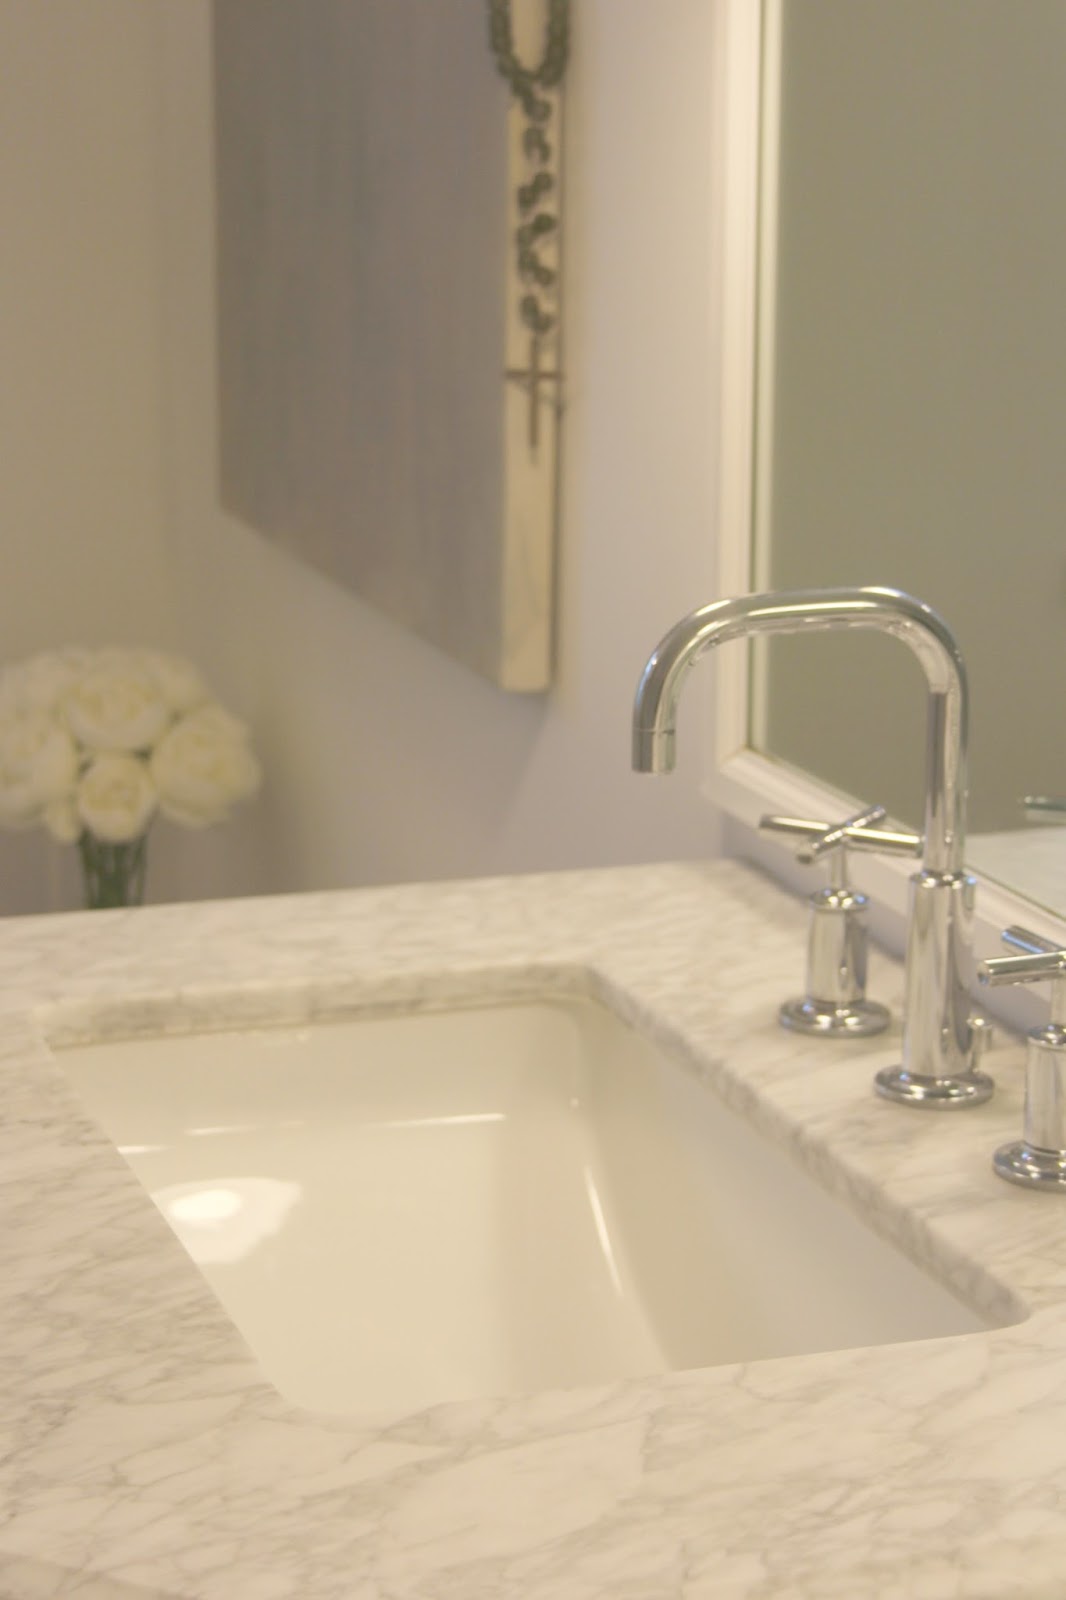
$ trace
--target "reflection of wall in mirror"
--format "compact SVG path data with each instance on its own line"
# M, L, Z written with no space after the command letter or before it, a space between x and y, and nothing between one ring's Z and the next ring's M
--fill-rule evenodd
M1020 828L1023 792L1066 789L1066 754L1054 731L1066 669L1066 568L1061 524L1066 494L1066 319L1062 314L1066 213L1060 161L1066 144L1066 7L1056 0L1007 7L998 0L897 0L857 6L853 0L782 0L778 252L763 287L774 296L773 387L760 400L761 498L757 513L763 575L775 586L875 583L908 589L940 610L960 640L972 689L971 830ZM914 824L920 817L925 718L919 673L892 641L829 637L773 643L764 729L771 751Z

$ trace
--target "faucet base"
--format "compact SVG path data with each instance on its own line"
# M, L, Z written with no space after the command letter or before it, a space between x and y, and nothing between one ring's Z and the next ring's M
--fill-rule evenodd
M1066 1151L1040 1149L1022 1141L1000 1147L995 1154L993 1163L996 1174L1005 1180L1030 1189L1037 1189L1048 1192L1066 1191Z
M863 1037L882 1032L890 1023L890 1012L882 1004L864 999L839 1005L806 997L801 997L785 1002L779 1009L779 1019L781 1026L791 1031L824 1037Z
M994 1081L981 1072L971 1071L952 1077L940 1078L910 1073L901 1066L883 1069L875 1075L875 1089L878 1094L897 1103L935 1110L961 1109L982 1104L990 1098L994 1091Z

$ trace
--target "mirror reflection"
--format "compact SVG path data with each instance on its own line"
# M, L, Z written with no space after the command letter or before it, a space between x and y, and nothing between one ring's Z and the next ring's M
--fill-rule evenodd
M764 152L754 588L881 583L911 592L939 609L958 639L969 670L972 699L969 865L1066 911L1066 816L1048 802L1066 794L1066 752L1056 735L1066 593L1062 509L1066 496L1066 321L1061 314L1066 205L1060 171L1066 128L1060 69L1066 50L1066 9L1056 0L937 0L770 0L765 9ZM891 640L828 636L772 642L757 672L752 733L756 746L920 827L925 704L917 668Z

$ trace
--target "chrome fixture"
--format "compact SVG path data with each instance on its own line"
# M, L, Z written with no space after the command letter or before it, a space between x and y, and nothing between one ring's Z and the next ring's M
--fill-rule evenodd
M800 841L796 856L803 865L825 860L830 868L830 882L810 895L806 993L783 1003L778 1012L781 1025L793 1031L829 1037L868 1036L885 1030L891 1018L888 1009L865 995L868 939L866 921L867 897L854 889L848 881L847 852L849 848L897 851L913 856L921 854L922 842L918 835L881 831L875 826L887 816L884 806L874 806L834 824L772 815L762 816L759 826L765 832L785 835Z
M994 1169L1005 1180L1027 1187L1055 1191L1066 1190L1066 950L1021 927L1012 925L1003 932L1003 942L1024 954L991 959L979 964L979 981L990 986L1050 981L1052 985L1051 1011L1047 1024L1028 1033L1023 1140L1000 1147L994 1157Z
M640 772L667 773L675 768L675 723L681 688L689 669L709 649L730 640L775 633L804 633L840 629L872 629L899 637L914 651L925 673L929 689L923 866L911 878L907 941L902 1064L876 1074L877 1092L901 1103L944 1109L979 1104L993 1093L993 1082L976 1068L988 1031L971 1019L972 925L975 881L964 869L968 697L964 664L949 628L931 607L897 590L863 587L758 594L714 602L689 614L670 629L648 660L638 685L633 718L633 767Z

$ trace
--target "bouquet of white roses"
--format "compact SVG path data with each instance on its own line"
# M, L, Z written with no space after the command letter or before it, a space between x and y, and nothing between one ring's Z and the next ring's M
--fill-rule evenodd
M147 832L156 814L193 828L224 820L233 805L257 791L261 774L247 728L214 700L196 668L182 658L149 650L116 649L96 650L68 649L34 656L0 671L0 827L19 829L43 824L56 840L78 844L85 876L87 905L94 906L136 903L142 896Z

